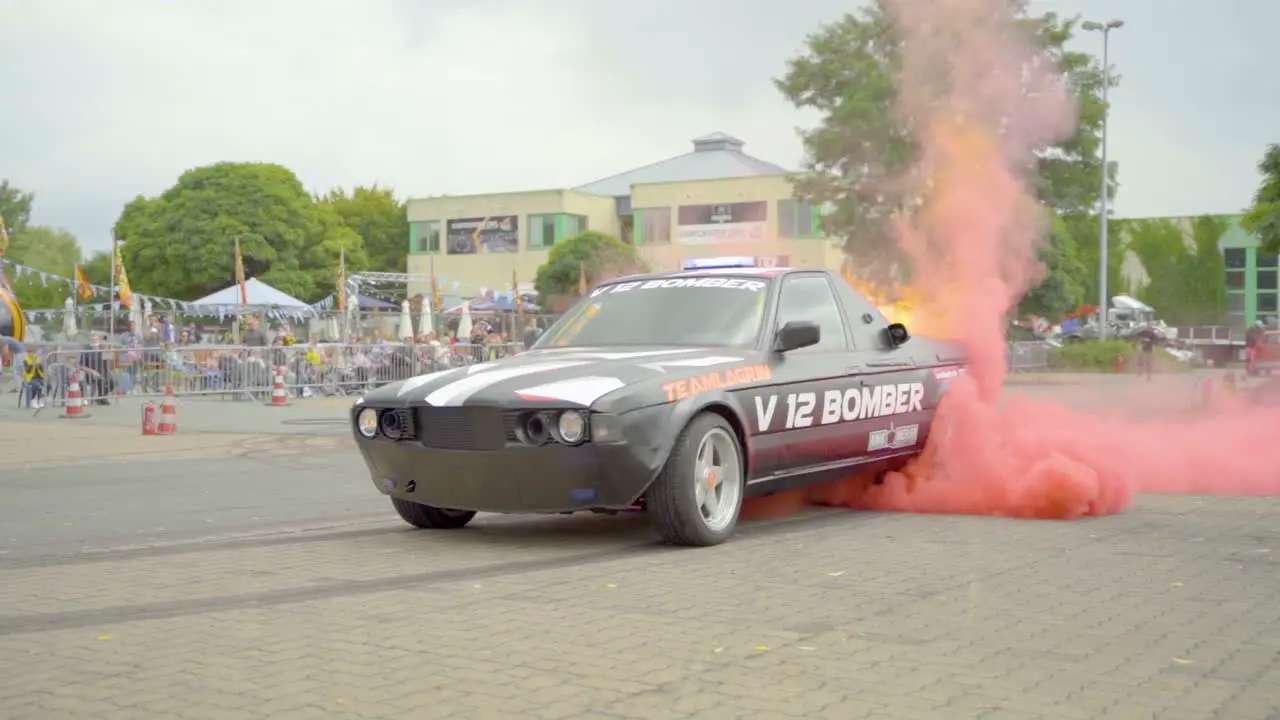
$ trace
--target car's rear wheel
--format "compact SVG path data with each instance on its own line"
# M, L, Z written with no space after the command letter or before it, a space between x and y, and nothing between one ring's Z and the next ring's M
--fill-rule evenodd
M457 529L466 526L477 514L473 511L467 511L446 509L404 500L397 498L392 498L392 503L399 516L414 527L425 529Z
M745 474L742 450L732 427L723 417L709 412L698 415L687 425L676 442L664 468L646 497L646 509L663 540L669 544L693 546L709 546L719 544L732 535L740 515L745 489Z

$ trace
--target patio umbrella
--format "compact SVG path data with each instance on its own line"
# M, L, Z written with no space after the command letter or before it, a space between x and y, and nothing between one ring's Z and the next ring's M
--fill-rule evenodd
M67 297L64 303L63 324L63 333L68 340L74 337L78 332L74 301L71 297Z
M411 339L414 335L413 331L410 304L407 299L402 301L399 322L397 340L403 341L407 338Z
M468 342L473 328L473 324L470 309L469 301L462 306L462 312L457 331L457 337L460 342Z
M425 334L434 331L434 318L432 313L431 300L428 298L423 298L421 305L421 309L419 323L419 332Z

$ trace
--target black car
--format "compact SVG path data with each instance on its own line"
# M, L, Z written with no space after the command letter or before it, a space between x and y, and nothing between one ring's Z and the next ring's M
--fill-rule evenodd
M629 277L600 285L518 356L412 378L371 391L351 409L355 438L376 486L409 524L424 528L460 528L478 512L521 513L612 512L643 508L667 543L714 546L733 534L744 499L900 466L923 449L940 395L966 364L959 348L951 343L912 337L832 272L795 269L723 268Z

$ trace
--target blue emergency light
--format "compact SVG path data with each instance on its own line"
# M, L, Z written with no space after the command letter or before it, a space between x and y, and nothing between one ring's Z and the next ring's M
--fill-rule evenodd
M744 267L757 267L757 258L750 256L726 256L724 257L692 258L683 261L682 269L687 270Z

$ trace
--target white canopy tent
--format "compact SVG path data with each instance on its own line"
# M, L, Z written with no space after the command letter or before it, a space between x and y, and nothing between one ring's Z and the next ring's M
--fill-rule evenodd
M311 310L310 305L279 290L256 278L250 278L245 283L245 293L247 297L247 306L257 309L270 308L292 310ZM240 285L234 284L188 304L197 308L210 307L242 307Z

